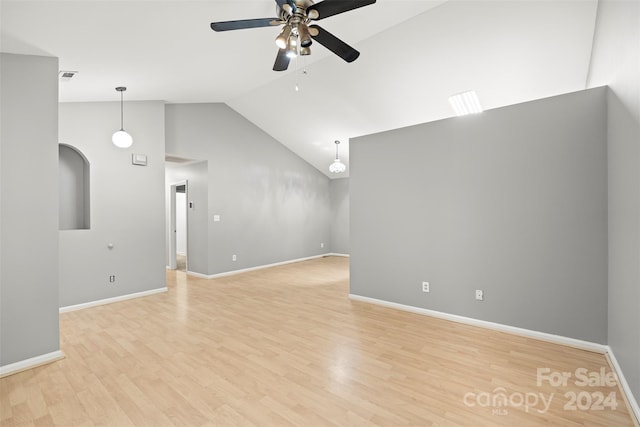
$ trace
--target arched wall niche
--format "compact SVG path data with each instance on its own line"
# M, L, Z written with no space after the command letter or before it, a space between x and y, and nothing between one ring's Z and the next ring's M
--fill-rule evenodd
M80 150L70 145L59 143L59 230L85 230L90 229L90 165L86 157Z

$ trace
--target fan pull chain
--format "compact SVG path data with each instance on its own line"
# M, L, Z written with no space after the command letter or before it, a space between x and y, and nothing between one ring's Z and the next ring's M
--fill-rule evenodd
M295 86L295 91L298 92L300 91L299 79L300 75L304 76L308 76L308 72L306 68L306 58L301 57L301 55L300 55L296 57L296 69L295 73L296 77ZM300 72L300 62L298 61L302 61L302 72Z
M298 81L300 74L300 49L298 49L298 54L296 57L296 92L300 92L300 84L299 86Z

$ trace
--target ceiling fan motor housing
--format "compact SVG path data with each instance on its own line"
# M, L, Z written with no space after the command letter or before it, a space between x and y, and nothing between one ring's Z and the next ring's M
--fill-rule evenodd
M290 27L292 36L299 38L301 47L308 47L312 44L312 40L308 25L310 24L311 20L317 18L318 14L315 10L310 11L312 16L307 15L307 8L315 4L309 0L288 0L295 5L295 9L290 6L290 3L286 3L281 7L278 6L279 16L283 24Z

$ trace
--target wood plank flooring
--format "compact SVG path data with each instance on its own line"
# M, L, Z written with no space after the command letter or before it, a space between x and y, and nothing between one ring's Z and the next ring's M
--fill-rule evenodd
M604 355L348 300L348 258L330 257L212 280L197 279L176 271L167 272L170 292L60 315L61 347L67 358L60 361L0 379L0 425L4 426L209 426L358 426L363 425L398 426L526 426L530 425L589 426L630 426L634 425L618 386L576 386L576 370L582 368L592 374L610 371ZM549 368L549 375L566 372L573 374L566 384L537 383L537 368ZM616 398L617 409L611 409L612 400L598 402L600 394ZM577 397L571 406L572 392Z

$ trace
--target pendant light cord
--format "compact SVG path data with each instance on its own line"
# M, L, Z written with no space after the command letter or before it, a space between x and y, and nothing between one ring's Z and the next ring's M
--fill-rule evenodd
M121 131L124 131L123 124L123 91L120 91L121 97Z

